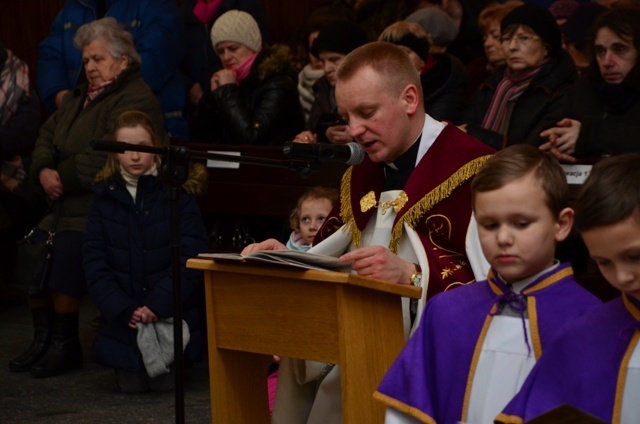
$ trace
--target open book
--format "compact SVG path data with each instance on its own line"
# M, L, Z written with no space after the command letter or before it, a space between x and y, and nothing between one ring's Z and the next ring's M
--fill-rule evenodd
M264 263L275 264L305 269L344 272L351 272L351 263L341 263L338 258L330 256L309 253L291 250L261 250L246 255L242 255L238 253L203 253L198 255L199 258L207 258L219 261L234 261Z

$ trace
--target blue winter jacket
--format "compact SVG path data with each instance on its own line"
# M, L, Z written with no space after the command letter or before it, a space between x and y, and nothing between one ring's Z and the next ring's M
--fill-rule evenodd
M109 179L98 183L94 187L95 195L89 215L83 250L83 260L89 295L100 310L100 327L93 346L91 361L106 367L127 370L143 369L143 362L136 342L137 331L128 327L128 322L135 309L141 306L147 306L160 318L173 317L173 288L171 262L169 193L157 176L143 176L139 179L135 204L121 177L119 173ZM198 326L197 295L201 279L201 272L185 268L186 260L208 250L206 232L195 197L182 192L180 197L181 271L184 318L190 327L191 339L184 356L191 360L199 359L203 350L203 338Z
M188 125L182 114L186 100L185 86L179 73L179 68L184 52L184 41L178 6L174 0L106 0L106 16L115 18L128 31L132 33L136 49L142 60L141 71L142 77L158 98L165 116L165 127L172 137L188 139ZM67 0L52 24L50 35L39 45L37 83L40 97L51 111L55 110L55 95L62 90L75 88L79 78L84 76L81 54L73 45L73 39L79 26L97 19L95 0Z

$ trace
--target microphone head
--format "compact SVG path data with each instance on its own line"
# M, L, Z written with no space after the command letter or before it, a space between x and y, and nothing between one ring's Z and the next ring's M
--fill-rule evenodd
M350 156L346 163L348 165L352 166L360 164L363 160L365 156L365 151L363 147L359 144L355 142L350 142L345 145L348 146L350 150Z

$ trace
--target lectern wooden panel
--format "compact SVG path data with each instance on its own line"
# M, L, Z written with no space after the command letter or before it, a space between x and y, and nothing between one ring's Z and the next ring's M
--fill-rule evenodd
M269 423L266 384L266 369L272 355L336 363L341 366L341 375L344 423L383 423L384 407L373 400L372 393L404 344L404 337L400 296L420 298L421 288L393 284L343 273L308 271L272 266L215 262L209 259L190 259L187 267L204 270L208 333L212 423Z

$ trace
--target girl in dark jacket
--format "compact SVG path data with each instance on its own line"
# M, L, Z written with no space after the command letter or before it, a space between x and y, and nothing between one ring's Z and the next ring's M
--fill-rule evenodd
M287 47L281 46L262 49L262 40L257 23L248 13L237 10L231 10L216 20L211 31L211 41L222 62L223 68L211 76L211 92L204 95L197 106L192 124L192 140L197 141L206 141L223 144L236 144L281 145L292 138L304 128L304 118L297 91L297 74L291 63L291 54Z
M83 252L83 261L89 294L101 313L100 328L93 345L91 359L100 365L116 369L117 383L123 392L137 392L150 390L167 390L173 387L173 377L168 368L159 376L149 371L148 360L142 355L138 345L138 333L160 324L171 324L163 320L173 316L173 284L172 280L168 192L158 177L159 157L151 153L128 151L120 154L112 154L102 171L97 175L94 189L96 193L89 215ZM203 348L202 337L197 325L196 290L200 280L199 272L185 268L185 260L207 250L206 233L194 195L202 191L207 171L201 166L191 168L189 179L183 187L185 193L180 198L181 266L184 309L184 318L190 330L184 334L191 337L184 356L189 360L196 360ZM115 123L114 138L133 144L161 146L160 141L150 119L143 112L131 111L121 114Z

